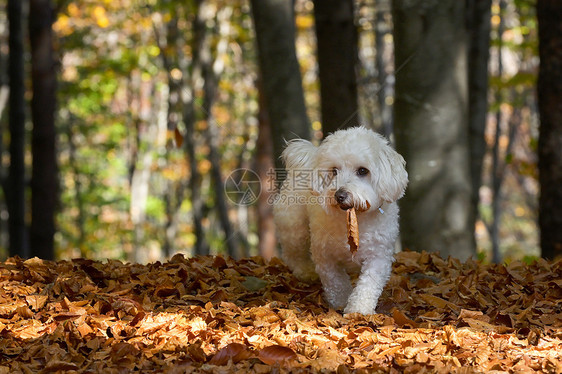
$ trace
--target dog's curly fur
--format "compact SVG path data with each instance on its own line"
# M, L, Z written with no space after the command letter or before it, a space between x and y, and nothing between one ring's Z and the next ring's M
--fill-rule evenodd
M395 242L399 232L397 200L403 195L408 182L404 159L389 144L382 136L364 127L356 127L337 131L330 135L317 147L305 140L300 139L289 141L282 155L287 170L286 177L274 206L274 217L284 260L300 280L310 282L320 278L324 289L325 297L330 306L348 313L373 314L384 287L390 276ZM355 254L351 253L347 239L346 210L352 207L356 208L359 231L359 247ZM350 280L349 272L361 270L354 289Z

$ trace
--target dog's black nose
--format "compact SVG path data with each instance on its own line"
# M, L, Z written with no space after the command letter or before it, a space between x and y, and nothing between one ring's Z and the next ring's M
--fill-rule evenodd
M348 198L348 192L341 188L336 191L334 196L335 196L336 201L341 205L341 204L345 203Z

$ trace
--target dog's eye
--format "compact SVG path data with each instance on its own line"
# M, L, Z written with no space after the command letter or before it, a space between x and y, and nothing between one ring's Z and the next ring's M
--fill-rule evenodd
M368 174L369 172L369 170L363 167L359 167L361 168L358 168L356 173L360 176L364 176Z
M333 166L332 171L333 176L336 176L338 174L338 170L335 166L334 168Z

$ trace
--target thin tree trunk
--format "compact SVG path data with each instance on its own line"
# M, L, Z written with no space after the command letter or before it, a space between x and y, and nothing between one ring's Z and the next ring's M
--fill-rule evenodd
M191 47L192 53L191 65L189 67L189 74L190 80L184 88L182 97L183 111L183 119L186 129L186 134L184 140L184 147L190 170L189 188L190 192L193 232L195 236L195 242L193 251L195 255L207 255L211 252L206 239L203 223L203 219L205 215L205 203L201 192L202 176L198 169L198 164L196 156L196 152L197 140L195 126L196 119L195 102L196 83L202 79L201 64L201 56L205 34L205 22L201 14L201 7L204 0L197 0L195 3L195 16L193 20L193 34Z
M498 171L499 155L499 148L501 128L500 126L502 119L501 109L499 107L496 116L496 126L494 138L494 146L492 150L492 184L492 200L491 204L492 212L492 221L489 226L490 238L492 246L492 263L499 263L501 258L499 246L499 228L501 212L500 211L500 203L502 198L501 193L501 184Z
M213 117L212 110L216 96L219 80L219 76L222 72L222 68L216 67L211 51L211 46L209 42L210 35L206 35L204 38L201 57L201 62L202 76L204 80L203 87L204 96L202 109L207 124L204 133L209 149L209 160L211 164L211 175L213 179L214 197L220 224L224 234L224 239L228 255L237 258L243 257L240 248L238 236L233 228L229 216L229 208L225 198L224 185L221 169L221 156L219 152L218 141L220 137L219 130L219 126ZM227 46L226 40L223 35L219 35L220 39L216 47L216 55L219 56L224 53ZM220 23L225 21L223 17L227 9L223 8L217 15L217 22ZM219 24L219 34L221 29Z
M140 139L139 131L138 110L138 106L135 99L138 95L138 81L132 72L127 78L127 106L129 109L129 120L127 136L127 151L128 149L127 159L128 181L130 186L132 182L132 178L137 164Z
M238 239L230 221L229 214L229 209L225 199L224 186L220 163L221 158L218 149L217 141L219 137L218 129L211 112L212 105L216 91L216 85L213 78L210 77L209 74L205 74L205 89L204 109L207 114L207 127L205 131L205 136L209 150L209 160L211 163L211 173L213 180L213 184L216 208L221 226L224 234L224 240L228 255L236 258L240 258Z
M483 159L486 152L486 144L484 136L488 111L488 70L491 24L491 0L467 0L467 15L469 26L470 38L468 60L468 73L469 103L468 118L472 188L472 207L470 220L474 229L478 215L479 192L482 182L482 171Z
M151 173L150 171L152 160L151 150L147 150L141 157L133 175L131 185L131 201L130 212L131 220L134 226L134 247L131 255L130 260L134 262L141 262L143 255L145 241L144 224L146 220L146 210L149 193L149 182Z
M388 32L388 24L385 15L389 11L382 7L377 7L375 25L375 46L377 79L379 86L377 93L377 98L379 109L381 125L384 136L389 139L393 133L392 113L391 109L387 103L387 98L389 90L387 83L387 79L388 75L386 69L389 62L385 58L386 45L385 36Z
M499 230L501 215L501 187L503 176L499 171L501 125L503 120L502 117L501 105L499 105L495 117L496 121L495 126L494 145L492 151L492 222L488 225L492 244L492 262L497 263L501 262L501 257L499 245ZM504 29L503 18L503 14L505 7L505 1L500 0L499 5L499 21L497 33L498 34L497 59L498 71L497 73L501 80L503 73L503 35ZM502 101L502 92L499 88L495 96L496 103L500 104Z
M259 255L268 260L278 255L276 244L275 227L273 217L273 210L270 200L275 192L274 188L275 184L274 176L272 172L274 167L271 129L267 112L264 107L263 89L258 88L259 101L258 128L258 136L256 144L256 171L261 182L261 193L258 198L257 205L258 227L258 235L259 239L258 248ZM261 85L258 81L258 87Z
M205 233L202 221L203 221L205 204L201 192L202 177L198 169L198 165L196 157L196 141L194 125L195 123L195 113L192 96L184 99L184 106L183 117L186 128L186 134L184 140L184 147L189 166L190 174L189 185L191 205L193 232L195 237L194 250L193 248L194 255L207 255L210 253L209 246L206 240Z
M169 163L169 157L172 149L170 134L174 134L179 131L177 127L180 118L181 108L181 90L183 83L183 75L179 79L173 76L172 71L178 68L178 58L177 58L179 30L178 29L178 18L174 15L170 21L165 24L165 38L162 37L157 25L154 26L155 35L164 67L167 73L168 88L166 125L167 129L166 158L166 163ZM163 198L165 205L165 211L166 221L164 225L165 233L163 247L163 252L166 257L171 257L174 244L177 232L177 216L183 200L186 185L185 181L181 180L177 182L167 180Z
M314 0L314 9L317 43L318 69L319 73L321 104L322 130L325 136L341 128L356 126L358 122L358 110L357 81L355 72L358 56L357 44L358 40L357 29L354 22L354 0Z
M78 162L76 158L77 150L77 146L75 142L74 135L76 131L77 124L75 124L72 117L67 126L67 134L69 149L69 158L68 163L74 175L74 179L75 199L78 212L76 226L78 233L78 237L76 244L80 252L79 254L81 258L86 258L88 254L86 250L86 244L85 221L86 215L84 210L83 195L83 187Z
M296 57L295 41L294 6L293 0L252 0L251 5L256 34L259 65L261 73L266 108L271 123L275 164L278 171L283 168L280 156L286 141L295 138L310 139L310 125L306 110L299 64Z
M502 116L498 115L497 118L498 123L494 141L494 147L492 151L492 204L492 221L486 224L492 243L492 262L499 263L503 260L500 250L500 232L502 213L502 205L503 199L502 186L505 179L507 165L505 161L501 161L511 154L518 128L521 122L521 109L515 108L509 119L508 123L507 146L503 158L500 154L500 138L501 128L499 124Z
M143 82L140 70L131 71L128 83L128 99L131 120L129 134L129 158L128 163L130 192L131 196L129 210L129 216L133 227L132 232L134 245L128 256L130 262L142 262L148 259L144 250L145 239L144 224L146 217L146 209L149 192L149 184L153 157L152 150L153 141L157 138L157 127L155 118L152 118L153 108L159 106L160 98L154 95L154 88L151 82Z
M32 194L31 205L30 251L32 256L37 256L44 259L54 259L55 214L58 197L58 170L56 156L56 135L54 118L56 106L56 75L52 36L52 26L54 19L54 12L50 0L30 0L29 21L29 33L31 49L32 81L33 96L31 102L31 108L33 124L32 141L32 171L31 190Z
M9 228L8 217L9 216L6 198L0 204L0 246L9 249ZM5 75L0 74L0 119L4 111L8 106L9 98L9 83L6 82ZM8 180L7 176L0 173L0 185L4 192L4 196L8 197ZM0 130L0 152L3 153L3 132ZM4 61L0 56L0 69L4 69ZM3 160L0 160L0 168L3 169L5 168Z
M562 23L559 18L562 13L562 2L558 0L537 0L537 14L539 29L539 49L540 65L537 89L540 118L540 130L538 151L539 159L539 176L540 188L539 211L539 224L541 232L541 249L543 258L552 259L562 256L562 211L559 206L562 199L562 107L561 103L562 93Z
M499 248L499 229L501 214L501 206L500 204L502 199L501 192L501 177L499 171L499 154L502 116L501 114L501 110L498 106L498 110L496 114L496 126L494 138L494 145L492 151L492 172L491 170L492 200L491 204L492 212L492 220L488 226L492 245L492 262L499 263L501 259L501 256ZM498 93L497 98L501 97Z
M469 219L472 209L467 116L468 104L467 69L467 40L464 26L465 16L465 4L456 0L434 2L394 0L393 5L395 52L395 66L402 68L396 72L396 98L394 106L396 143L398 151L405 157L410 182L405 196L401 201L401 235L404 249L438 251L444 256L452 255L463 260L475 254L475 241L471 223Z
M128 135L128 171L129 191L131 195L131 202L129 208L129 216L132 227L133 244L132 251L127 254L129 262L136 262L136 253L138 248L137 237L136 209L132 208L134 204L137 204L135 195L133 192L136 187L134 187L137 182L138 176L139 153L141 140L141 122L139 117L140 105L140 79L137 73L133 71L129 76L127 82L128 106L130 113L130 119Z
M7 202L9 214L9 251L11 256L17 255L24 258L29 257L29 251L26 245L25 202L25 194L26 190L24 150L25 142L25 102L24 95L25 91L24 72L24 50L22 16L22 5L21 0L8 0L9 37L9 79L10 91L9 100L10 164L7 191Z
M139 152L131 179L131 194L130 215L133 226L134 247L130 257L131 261L138 262L144 262L149 260L145 239L145 231L146 213L149 194L151 173L153 158L153 147L154 141L157 137L158 130L155 118L152 117L152 113L157 112L154 108L159 106L160 98L154 95L154 88L151 83L146 83L140 82L139 92L138 90L139 109L137 123L137 148ZM146 143L146 147L142 146Z

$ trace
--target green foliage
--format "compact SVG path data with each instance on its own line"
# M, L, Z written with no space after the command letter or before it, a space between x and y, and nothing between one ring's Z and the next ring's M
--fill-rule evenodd
M523 257L522 262L530 266L532 265L538 261L539 257L531 255L527 255Z
M496 216L493 211L492 206L500 210L497 218L499 227L499 251L506 261L538 253L538 239L536 223L536 203L538 186L536 158L537 134L537 118L535 100L535 89L538 65L538 34L535 12L535 1L523 0L501 0L505 5L500 12L500 1L494 1L492 8L492 24L489 77L490 99L489 110L491 114L487 138L489 149L497 151L499 161L497 170L489 163L484 166L485 182L480 194L484 196L480 209L480 217L487 227L491 227ZM479 243L484 252L490 253L488 232ZM493 184L501 180L501 189L493 196ZM499 74L500 58L502 70Z
M167 127L166 118L175 117L179 131L184 131L182 101L168 107L168 75L174 73L183 84L183 90L191 89L193 30L193 22L199 6L205 6L206 14L217 14L218 10L231 9L231 16L227 19L212 18L206 23L211 47L216 49L220 40L227 40L228 50L221 55L211 50L212 56L224 64L213 114L220 128L219 149L224 156L222 166L225 172L240 165L235 160L251 158L257 136L254 47L248 4L241 1L184 2L123 0L111 1L76 0L60 2L59 17L54 26L62 63L58 95L59 111L61 194L61 208L58 216L59 232L56 238L58 256L69 256L131 258L134 251L146 251L149 245L156 243L159 247L165 240L165 229L170 217L176 217L177 233L171 246L188 253L195 241L192 232L191 204L186 184L190 177L189 164L183 148L174 148L173 135ZM207 206L212 207L214 196L209 174L208 148L202 138L203 122L197 122L196 155L202 178L202 195ZM224 241L214 214L207 212L204 222L209 243L215 251L222 251ZM143 172L148 177L145 187L149 193L132 196L133 183ZM201 87L195 90L195 106L197 118L202 121L205 117ZM168 46L168 35L174 22L177 26L175 43ZM139 207L145 219L136 224L132 212ZM163 65L163 52L168 57L170 66Z

